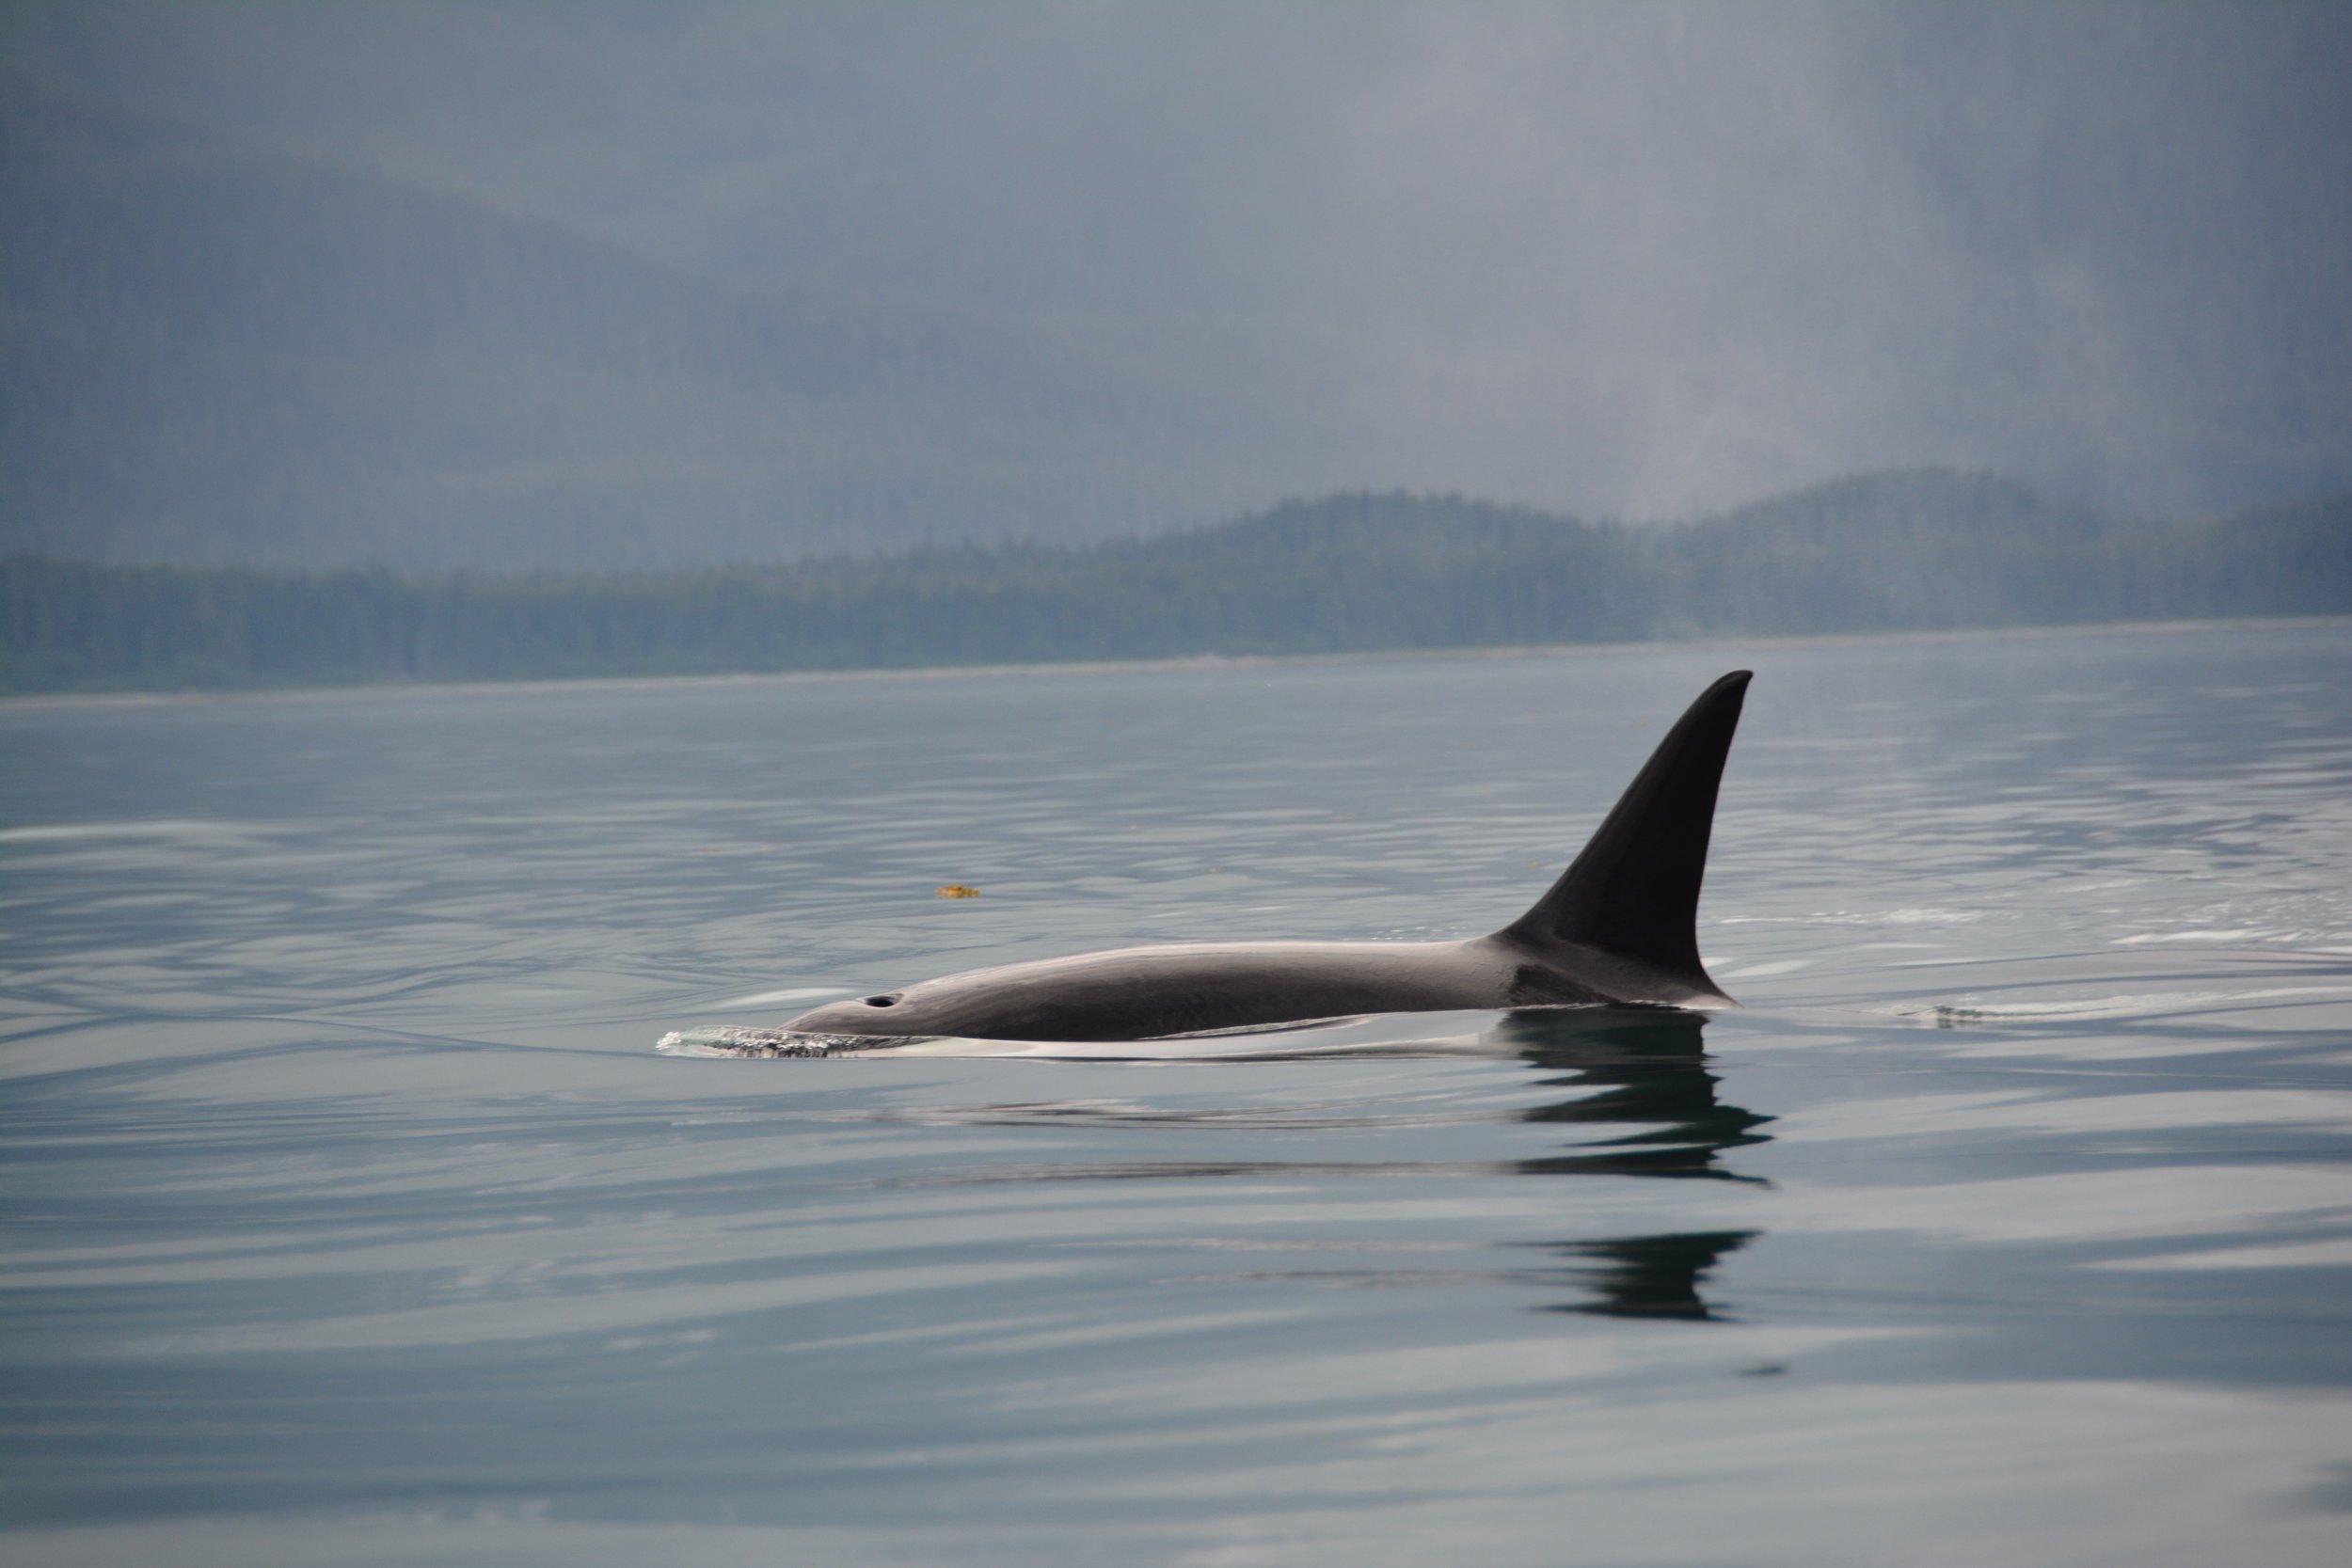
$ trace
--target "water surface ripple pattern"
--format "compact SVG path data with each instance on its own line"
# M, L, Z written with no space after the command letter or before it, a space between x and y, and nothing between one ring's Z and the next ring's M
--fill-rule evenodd
M2315 626L619 689L388 693L1 708L1 1415L11 1560L368 1561L1331 1564L2336 1563L2352 1558L2352 631ZM1759 672L1724 784L1699 936L1742 1011L1434 1014L1209 1042L1040 1049L948 1043L822 1060L706 1060L652 1052L663 1033L771 1024L813 1004L971 966L1154 940L1452 938L1499 927L1555 876L1691 692L1736 662Z

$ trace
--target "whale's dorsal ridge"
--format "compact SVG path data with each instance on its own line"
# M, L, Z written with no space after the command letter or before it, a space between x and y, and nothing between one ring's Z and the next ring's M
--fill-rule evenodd
M1701 991L1723 994L1703 968L1696 942L1695 919L1719 785L1752 672L1736 671L1722 677L1698 697L1666 735L1573 863L1539 901L1499 936L1538 952L1563 943L1597 949L1659 970Z

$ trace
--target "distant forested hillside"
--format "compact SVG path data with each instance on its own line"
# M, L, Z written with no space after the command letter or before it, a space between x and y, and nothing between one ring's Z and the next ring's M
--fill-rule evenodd
M405 567L649 566L962 538L1111 536L1221 514L1289 483L1267 410L1021 326L802 289L730 286L453 196L59 98L0 72L0 550L115 561L322 566L380 560Z
M110 565L16 556L0 563L0 686L18 691L718 673L1481 646L1689 636L2061 625L2122 619L2352 613L2352 495L2199 523L2125 522L2051 503L2011 482L1933 470L1859 476L1687 525L1597 525L1456 498L1352 494L1296 503L1219 528L1089 546L929 547L893 555L663 573L398 576L383 570L318 573Z

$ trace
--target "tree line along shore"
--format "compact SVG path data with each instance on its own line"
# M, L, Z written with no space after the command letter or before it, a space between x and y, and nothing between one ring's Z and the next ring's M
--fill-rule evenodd
M1352 494L1297 502L1216 528L1106 544L930 546L877 556L653 571L398 574L380 568L297 571L239 566L118 564L22 556L0 560L0 689L20 693L662 675L1401 650L1717 636L1850 633L2352 612L2352 493L2195 522L2121 519L2061 504L1994 476L1924 470L1853 477L1694 523L1598 524L1454 497Z

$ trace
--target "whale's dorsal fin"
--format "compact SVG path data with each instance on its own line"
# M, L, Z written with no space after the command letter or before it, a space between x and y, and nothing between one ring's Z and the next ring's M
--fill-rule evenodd
M1695 917L1722 770L1737 726L1751 672L1737 670L1709 686L1674 725L1570 867L1535 905L1500 935L1537 950L1563 942L1595 948L1650 966L1706 991L1722 994L1702 965L1695 938Z

